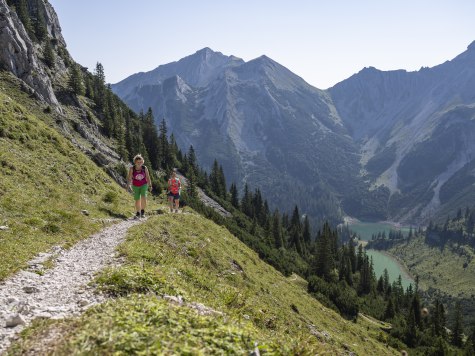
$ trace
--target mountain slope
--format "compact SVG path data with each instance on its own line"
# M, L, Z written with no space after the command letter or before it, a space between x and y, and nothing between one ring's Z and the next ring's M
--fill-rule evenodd
M69 245L100 229L102 225L101 219L127 216L132 206L129 195L121 188L99 167L63 136L54 115L46 113L47 104L36 101L20 90L21 82L10 74L2 72L0 76L0 169L0 224L8 226L7 230L0 231L0 280L26 266L26 262L39 252L45 251L54 245Z
M412 72L401 70L385 72L368 67L324 92L311 86L265 55L248 62L237 61L225 66L205 60L202 53L213 53L207 48L178 62L163 66L160 78L150 73L141 73L139 82L134 75L113 86L113 90L136 110L147 110L150 106L160 119L165 117L183 150L193 145L203 166L209 169L215 157L222 163L230 181L236 181L241 187L248 181L261 189L273 204L288 208L296 202L313 217L340 217L340 211L364 219L385 219L423 223L434 217L445 213L458 204L466 204L474 193L467 167L472 164L475 151L473 122L475 102L475 43L454 59L434 67ZM187 73L198 73L204 67L212 74L199 80ZM463 194L454 188L456 182L464 181ZM215 52L213 58L229 58Z
M59 321L39 327L29 339L24 340L11 351L29 350L39 341L38 336L66 329L65 338L50 347L49 352L63 354L76 350L88 350L92 353L138 353L142 352L159 353L248 353L257 348L279 354L347 354L351 352L370 355L398 354L396 351L377 341L381 332L379 326L360 318L357 322L347 321L323 306L306 292L306 282L294 275L286 278L260 260L258 256L225 229L196 214L192 210L185 214L166 214L151 218L143 224L132 229L120 251L127 262L123 267L108 270L98 278L99 286L109 293L121 297L91 310L81 319L73 321Z
M389 188L391 195L389 202L389 215L395 220L410 220L416 218L424 222L446 210L448 206L453 206L455 200L463 206L468 200L460 199L459 192L450 181L457 176L459 181L461 172L467 181L461 189L465 189L463 194L473 195L473 187L469 188L470 174L462 173L462 169L473 162L475 154L474 134L475 130L475 42L470 45L466 51L452 60L432 68L424 68L416 72L397 71L383 72L370 67L329 89L330 94L341 117L354 139L361 145L362 157L361 162L375 186L383 185Z
M215 158L222 164L228 180L236 182L241 188L247 183L259 188L274 206L289 210L297 203L310 216L321 219L325 216L336 221L340 215L340 200L346 210L361 217L368 215L386 217L381 213L382 191L369 192L367 184L359 179L358 147L354 144L338 115L328 94L313 87L281 65L266 56L262 56L248 62L224 68L216 67L219 74L204 87L194 85L177 73L157 84L128 88L135 94L121 97L137 110L145 110L150 106L159 120L165 118L179 145L186 149L191 145L195 148L201 165L209 170ZM193 66L201 67L199 51L186 61L191 65L188 71L194 71ZM120 95L129 78L111 87ZM371 201L365 196L373 196L372 203L361 205L361 201Z

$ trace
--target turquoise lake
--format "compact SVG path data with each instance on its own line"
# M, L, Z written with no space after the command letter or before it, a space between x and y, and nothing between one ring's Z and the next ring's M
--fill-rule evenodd
M414 284L413 280L401 267L396 259L376 250L366 250L367 254L373 258L374 270L377 278L382 275L385 268L388 270L389 277L391 282L398 279L397 278L401 275L403 287L407 288L411 283ZM374 234L385 231L388 236L390 230L402 231L405 235L409 233L410 227L395 227L393 224L381 222L376 223L364 222L356 222L352 223L348 223L349 228L360 236L362 240L369 241Z

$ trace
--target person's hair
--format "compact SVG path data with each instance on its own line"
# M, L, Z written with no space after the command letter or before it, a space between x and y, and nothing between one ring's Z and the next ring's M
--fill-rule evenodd
M144 161L144 160L141 154L138 154L134 156L133 161L135 164L135 161L139 160L139 159Z

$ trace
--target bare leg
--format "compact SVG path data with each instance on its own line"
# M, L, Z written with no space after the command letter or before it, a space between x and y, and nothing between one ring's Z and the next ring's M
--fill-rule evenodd
M176 212L178 212L179 206L179 199L176 199L175 202L175 208Z
M141 198L141 209L144 210L146 209L147 201L146 202L146 198L147 197L143 196Z
M170 211L171 213L173 210L173 196L169 196L168 198Z
M135 206L136 212L139 212L140 214L141 206L141 199L139 199L135 201Z

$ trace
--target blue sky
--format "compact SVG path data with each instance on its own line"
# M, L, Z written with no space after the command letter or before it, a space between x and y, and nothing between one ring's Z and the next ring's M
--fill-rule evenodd
M373 66L382 70L405 69L411 71L440 64L463 52L475 38L475 0L385 0L342 0L338 1L302 0L285 1L277 0L200 0L165 1L159 0L80 0L49 0L57 12L70 53L76 61L92 70L98 61L104 65L107 82L115 83L134 73L151 70L162 64L178 60L207 46L226 55L234 55L247 61L264 54L275 60L320 89L331 87L367 66Z

